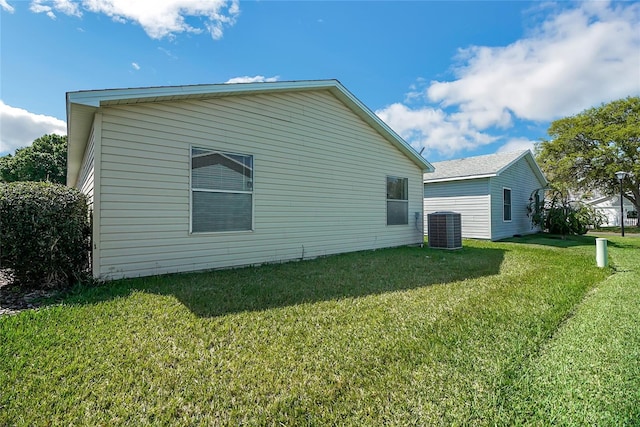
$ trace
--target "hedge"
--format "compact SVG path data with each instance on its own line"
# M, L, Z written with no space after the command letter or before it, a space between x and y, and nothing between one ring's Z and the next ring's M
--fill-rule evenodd
M90 259L90 243L91 229L86 196L77 190L62 185L45 182L15 182L0 184L0 268L11 270L12 280L24 287L36 288L47 287L61 287L73 284L87 277Z

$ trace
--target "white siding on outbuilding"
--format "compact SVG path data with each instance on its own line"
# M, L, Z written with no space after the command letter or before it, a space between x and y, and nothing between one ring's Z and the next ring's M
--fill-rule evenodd
M88 197L90 210L93 210L94 188L95 158L95 133L92 131L90 135L86 150L83 158L82 165L78 181L77 188Z
M493 154L434 163L435 173L424 175L424 205L425 215L435 211L453 211L461 214L462 236L466 238L476 238L498 240L516 235L538 232L538 228L532 227L527 208L534 191L546 186L547 182L529 150L507 153L502 152ZM510 215L505 219L505 189L510 196Z
M602 217L603 221L603 226L620 226L622 217L620 213L620 197L617 195L613 196L601 196L586 203L596 210ZM637 211L635 207L628 199L624 198L623 202L624 218L626 218L625 225L630 226L634 225L637 223L635 215L632 217L628 217L629 213Z
M391 144L330 92L318 91L286 92L102 106L93 127L100 129L100 165L94 169L99 175L99 224L94 234L94 242L99 258L94 275L105 278L131 277L281 261L422 242L422 170L415 162ZM190 229L190 147L252 155L254 164L253 211L253 231L191 234ZM386 179L389 175L409 178L409 225L386 226Z
M462 180L450 182L437 182L424 186L424 200L425 232L428 232L426 222L428 214L440 211L453 211L461 214L461 227L462 235L469 238L490 239L490 215L489 178L479 179Z
M511 237L517 234L529 234L539 231L537 227L532 227L531 220L528 215L527 208L529 204L529 199L534 191L544 186L537 178L527 161L527 157L523 157L499 175L491 178L492 239L496 240ZM511 199L512 218L509 222L503 220L503 188L511 188Z

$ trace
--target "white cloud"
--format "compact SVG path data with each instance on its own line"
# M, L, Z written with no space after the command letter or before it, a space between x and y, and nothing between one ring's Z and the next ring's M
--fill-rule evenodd
M32 0L30 7L30 10L35 13L44 13L52 19L56 19L54 9L67 15L80 17L81 13L76 2L69 0Z
M427 155L434 150L442 154L451 155L459 151L471 149L494 142L497 138L478 131L462 118L454 115L449 115L441 109L428 107L413 109L402 104L396 103L375 112L378 116L404 139L411 143L414 148L419 149L423 147L427 149Z
M10 13L14 13L15 9L10 5L8 4L6 0L0 0L0 8L1 8L7 12Z
M133 68L137 71L138 69L139 71L141 67L136 62L132 62L131 64L132 68Z
M260 75L252 76L245 76L232 78L225 82L229 84L238 83L245 83L268 82L275 82L279 80L279 76L265 77Z
M528 149L532 152L534 152L536 141L533 141L526 138L515 138L510 140L499 148L496 152L511 152L524 150Z
M410 87L403 104L394 104L378 111L378 115L416 148L426 147L446 155L468 150L503 139L492 134L496 131L512 128L517 120L543 122L578 113L587 108L609 101L640 93L640 3L619 3L615 5L603 1L578 3L574 8L548 11L549 4L545 5L546 18L525 37L506 46L498 47L473 46L460 50L454 80L425 82L421 77ZM504 149L532 148L533 142L525 138L516 138L505 142Z
M169 50L161 47L158 47L158 50L165 54L168 57L174 60L179 58Z
M126 0L83 0L79 1L65 0L32 0L31 11L38 13L45 13L55 20L55 11L73 16L82 16L80 8L93 13L99 13L107 15L117 22L125 23L129 21L138 23L151 38L158 39L165 37L171 37L179 33L201 33L206 30L216 41L223 36L224 26L233 26L240 12L238 0L157 0L150 2ZM188 17L202 19L202 27L193 26L186 22Z
M636 3L613 6L605 2L586 2L573 9L562 11L549 17L529 36L504 47L471 46L458 52L463 63L455 69L458 79L448 82L432 82L427 91L428 98L445 106L455 105L463 112L470 115L472 123L480 129L508 123L506 116L512 114L519 119L545 121L577 113L594 105L640 92L640 4Z
M26 110L7 105L2 101L0 101L0 155L4 155L8 153L13 153L15 149L28 146L36 139L46 134L53 134L66 135L67 131L65 121L49 116L32 113Z

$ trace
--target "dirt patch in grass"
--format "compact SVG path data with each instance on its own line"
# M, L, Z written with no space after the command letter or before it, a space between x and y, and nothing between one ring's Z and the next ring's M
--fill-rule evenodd
M31 289L24 289L19 286L11 284L10 270L4 269L0 269L0 316L16 314L24 310L35 309L41 306L43 300L56 295L57 291L53 290L39 289L35 290Z

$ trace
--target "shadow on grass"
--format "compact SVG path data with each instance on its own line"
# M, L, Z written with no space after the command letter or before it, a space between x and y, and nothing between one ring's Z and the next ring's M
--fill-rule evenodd
M67 299L66 304L90 304L127 296L136 291L174 296L197 316L209 317L248 311L258 311L287 306L402 291L433 285L498 274L505 253L503 249L467 247L456 251L448 251L415 247L401 247L336 255L305 261L196 273L165 275L108 282L101 286L86 289Z
M606 233L602 233L594 232L593 234L595 237L607 239L608 245L609 246L625 249L640 249L640 234L636 234L628 233L623 237L619 234Z
M505 242L551 246L561 248L566 248L580 246L595 246L595 241L596 237L592 236L565 236L543 233L539 233L537 234L525 235L518 237L514 237L501 240L501 242Z
M596 229L590 230L590 233L615 234L620 235L621 233L621 226L613 226L611 227L603 227ZM640 226L625 226L625 233L629 235L635 235L635 237L640 237Z

